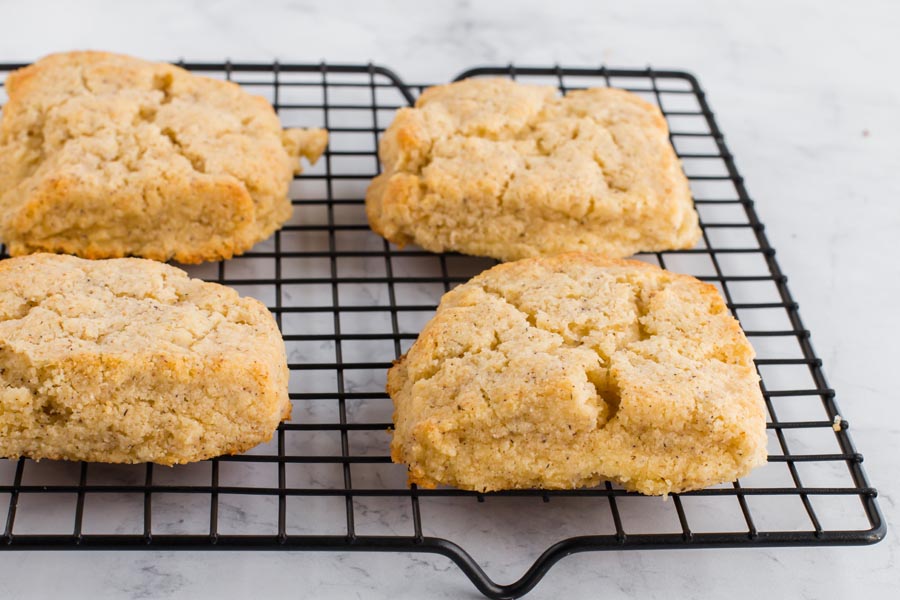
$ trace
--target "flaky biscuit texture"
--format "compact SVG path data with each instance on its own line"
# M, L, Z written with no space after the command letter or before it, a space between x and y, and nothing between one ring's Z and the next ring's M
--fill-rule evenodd
M0 457L25 457L125 463L152 462L170 465L241 452L270 439L279 422L289 416L288 375L284 345L274 319L264 305L252 298L241 298L232 288L193 279L177 268L144 259L86 260L64 255L37 254L0 261Z
M139 257L190 263L227 258L242 253L280 228L293 212L287 190L302 155L314 162L324 150L328 135L321 129L283 131L273 108L264 98L251 95L234 83L198 76L176 66L101 52L74 52L52 55L11 74L5 84L9 97L0 122L0 238L13 256L42 251L75 254L86 258Z
M750 344L713 286L636 261L607 259L594 254L576 253L513 262L494 267L444 295L436 314L410 349L389 371L387 389L395 404L392 458L409 466L410 481L430 488L439 484L480 491L526 488L562 489L591 486L607 479L644 494L669 494L735 480L766 461L766 416Z
M688 184L669 140L667 124L659 109L627 91L605 88L573 91L560 98L552 87L524 85L501 79L474 79L426 89L413 108L401 108L380 143L380 156L386 170L371 183L365 202L371 228L399 246L413 242L432 252L455 251L507 260L572 251L593 251L612 257L626 257L640 251L656 251L692 247L701 235Z

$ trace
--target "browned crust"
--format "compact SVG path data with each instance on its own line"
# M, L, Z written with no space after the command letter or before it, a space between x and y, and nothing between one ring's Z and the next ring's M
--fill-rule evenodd
M611 361L603 363L609 371L607 376L612 378L614 372L619 373L616 377L619 382L628 381L627 393L631 403L627 413L637 429L626 435L639 435L635 433L658 418L669 419L676 419L672 423L682 418L686 418L690 421L699 417L689 416L680 417L678 412L672 413L671 410L683 410L679 407L689 407L700 398L704 398L700 415L712 415L708 418L720 419L726 419L722 433L716 433L716 444L722 444L722 447L714 446L709 448L709 460L715 461L716 466L713 470L709 470L705 463L701 466L699 462L695 462L691 465L685 465L684 471L660 471L666 474L664 479L652 479L656 477L664 477L659 475L652 475L652 469L647 472L629 470L635 467L629 467L625 470L620 472L592 471L584 471L582 467L574 471L561 471L567 473L572 473L571 477L575 477L577 472L579 478L573 479L556 477L552 479L541 476L538 486L547 489L566 489L588 485L595 485L604 475L619 483L628 489L635 489L644 493L661 494L683 491L690 489L698 489L698 482L702 481L704 486L720 482L715 477L740 477L745 475L749 470L765 461L765 433L764 426L765 420L764 407L758 386L754 383L756 376L752 361L753 352L737 321L729 315L727 307L717 288L713 285L699 281L695 278L688 275L668 272L654 265L639 261L627 259L613 259L593 253L568 253L551 257L540 257L498 265L473 278L463 286L468 287L475 285L470 291L474 292L480 289L492 295L499 295L500 300L504 305L520 312L526 312L529 319L534 319L536 314L543 314L532 304L529 310L518 308L517 303L524 301L525 296L519 296L517 300L510 300L499 292L497 282L504 279L508 282L515 282L518 275L506 275L523 269L523 263L528 263L530 267L546 266L546 272L566 272L561 270L566 265L570 266L579 264L602 268L613 267L620 267L625 268L633 272L637 270L651 272L665 273L664 288L668 289L673 286L677 290L692 290L691 294L696 294L695 299L690 303L697 307L696 319L710 318L715 326L715 340L721 340L721 345L711 339L705 338L701 330L687 330L694 333L684 332L684 336L693 339L699 339L699 342L688 342L689 345L696 343L703 344L712 349L703 352L713 352L713 354L705 354L701 356L716 356L713 360L723 367L717 367L710 372L719 374L704 377L711 377L710 382L718 381L720 383L711 383L712 387L705 387L701 386L700 390L720 390L724 393L735 394L732 398L734 402L734 412L724 406L719 407L718 400L709 400L710 396L703 395L697 396L692 400L690 394L695 393L692 388L682 388L681 393L675 389L667 393L664 388L645 388L647 386L634 378L641 373L652 373L652 371L641 371L642 367L630 368L627 357L623 363L621 358L613 359L613 354L602 360ZM501 393L500 388L490 387L486 393L484 386L495 386L497 382L487 383L493 379L480 380L478 373L488 372L503 373L507 367L497 371L497 362L478 362L475 358L470 365L481 365L478 372L461 371L458 367L471 357L483 356L482 352L489 352L486 342L478 342L479 335L476 330L467 329L472 326L469 317L461 317L460 321L455 321L454 310L477 310L476 306L482 306L481 296L477 294L470 294L462 287L453 290L454 298L448 306L443 300L437 311L435 318L425 327L417 340L408 352L394 362L388 372L386 390L389 396L394 400L395 406L394 419L395 427L394 440L391 447L392 462L408 465L408 481L429 489L442 484L478 491L505 489L512 489L524 487L534 487L536 483L535 476L526 466L528 458L536 455L504 454L505 460L514 461L506 464L515 464L521 476L528 476L527 480L508 479L507 472L504 467L503 479L498 479L494 476L491 465L484 466L482 471L470 462L472 456L489 456L488 462L495 460L493 456L499 456L500 448L510 448L506 446L499 446L495 449L490 443L481 437L484 433L482 428L486 427L503 429L506 425L495 415L494 419L487 419L494 424L492 426L482 420L486 418L483 412L477 421L465 421L467 408L459 406L460 401L465 405L472 406L471 391L480 389L482 395L493 397L495 393ZM522 390L523 396L537 400L532 405L531 401L520 401L521 410L527 412L515 413L517 418L527 419L526 414L531 414L532 410L539 411L548 410L546 401L542 402L536 399L544 398L557 398L555 390L547 386L547 382L539 378L535 381L540 382L544 381L540 385L529 387L527 391ZM686 403L674 405L670 408L665 404L656 404L654 398L664 398L674 393L687 394L685 398ZM691 433L689 437L679 438L680 433L671 438L666 438L673 447L688 447L681 444L696 444L695 433ZM668 329L669 333L663 333L657 330L650 336L661 335L662 342L654 342L654 348L661 352L667 352L666 340L675 340L671 337L673 329ZM451 365L446 368L457 374L448 376L456 379L437 379L439 373L444 366L444 360L440 357L445 356L443 349L448 349ZM615 421L609 422L613 428L612 436L622 436L627 430L622 427L628 427L617 416ZM667 412L665 417L647 417L653 406L665 406ZM675 365L683 364L676 360L669 371L665 361L656 363L662 366L663 372L668 372L674 373L684 367ZM470 387L463 381L470 381L465 378L459 379L461 373L469 373L469 377L473 377L482 382ZM673 298L680 298L673 307L690 306L688 296L676 296ZM659 458L659 465L670 464L669 468L676 468L666 461L671 461L673 457L663 453ZM461 455L466 454L464 465L459 467L454 466L457 450ZM529 321L531 329L527 331L539 333L546 325L535 325L533 321ZM535 443L533 438L530 443L527 436L517 437L516 448L521 444ZM490 314L497 315L501 313L475 313L480 316L472 318L480 319L483 325L485 318L490 319ZM523 344L531 343L533 333L528 336L515 338ZM690 426L702 428L707 427L705 417ZM697 367L692 365L707 364L694 362L689 364L687 374L694 373ZM658 305L655 310L669 311L668 304ZM500 333L499 339L495 330L495 344L500 344L504 334ZM650 404L643 405L642 396L647 393ZM582 443L588 443L588 438L579 438L578 445L580 449ZM485 361L496 361L495 354L489 354ZM620 455L622 448L615 444L611 447ZM414 358L414 362L410 362L410 355L418 350L419 354ZM505 437L494 438L497 444L502 444ZM502 410L489 403L493 408L478 409L480 410ZM697 414L691 412L695 408L684 408L688 411L685 415ZM678 315L680 308L675 308L671 315ZM733 386L727 381L732 377L736 379ZM424 395L426 389L437 396ZM483 454L468 454L470 448L474 452L483 452ZM642 360L643 354L632 354L632 355ZM530 451L541 452L531 446L527 446ZM596 430L602 434L603 425L601 424ZM696 446L691 446L690 453L696 452ZM716 365L706 365L705 369L712 369ZM465 424L470 422L475 429L471 429ZM551 468L549 454L547 459L548 463L547 468ZM755 429L758 424L764 425L760 430ZM655 356L662 357L670 355L664 353ZM460 439L456 442L456 433L459 432ZM647 449L635 451L640 455ZM618 391L620 383L613 383ZM622 459L613 457L609 460L617 461ZM478 285L481 280L485 280L485 285ZM622 355L614 354L618 357L627 356L628 352ZM554 470L562 463L553 464ZM510 355L506 355L506 361L511 361ZM571 358L559 360L575 360L574 354ZM419 388L418 385L425 385L430 386L425 388ZM658 439L652 437L653 443L658 443ZM490 348L491 353L496 347L492 344ZM490 326L488 326L488 339L490 339ZM564 349L571 342L567 341L563 346ZM640 340L648 340L652 338L641 337ZM672 381L688 381L685 379L676 379ZM439 314L444 318L441 322L438 318ZM687 356L694 356L691 350ZM549 316L545 315L541 318L549 319ZM506 362L510 369L512 363ZM399 413L401 409L409 412ZM530 289L534 291L531 287L518 289ZM471 390L464 393L460 390ZM739 438L746 441L735 441ZM414 373L408 370L414 368ZM459 472L455 469L465 469ZM678 382L679 386L686 385ZM577 454L581 450L574 450ZM710 360L709 358L701 359L700 360ZM479 396L476 390L475 397ZM463 315L472 313L459 313ZM676 323L678 318L684 318L676 316ZM629 368L621 370L624 366ZM465 412L456 413L457 410ZM560 431L565 432L565 427ZM645 302L651 302L648 298ZM546 352L540 349L540 353ZM538 369L544 368L538 365ZM689 378L693 381L693 375ZM601 393L598 387L598 395ZM484 446L478 446L483 442ZM628 446L632 449L636 446ZM496 483L500 480L504 483ZM433 380L438 383L432 384ZM687 284L686 288L681 286ZM668 477L674 478L670 481ZM531 272L532 268L526 271ZM543 269L538 272L545 272ZM581 341L575 344L580 345ZM637 481L638 477L643 478ZM647 298L655 297L651 295ZM686 314L696 314L691 312ZM573 437L573 447L575 441ZM505 382L509 384L514 382ZM430 387L435 385L439 387ZM544 414L539 412L535 414ZM657 376L651 375L652 378ZM598 385L595 381L594 385ZM462 395L454 395L458 393ZM468 448L465 444L469 444Z
M263 98L249 95L235 83L198 77L175 65L148 62L108 52L78 51L54 54L10 74L6 83L9 99L0 122L0 141L7 164L0 163L0 234L13 256L43 251L67 253L93 259L133 256L190 263L231 258L244 252L273 233L291 216L292 208L286 193L293 173L300 171L299 156L315 162L325 150L328 134L323 130L282 130L270 104ZM128 186L106 186L101 175L98 181L84 179L81 169L72 174L52 161L54 154L45 155L45 131L29 132L28 143L41 143L40 163L22 167L23 134L13 124L31 121L35 110L45 111L43 120L64 101L98 94L95 87L115 87L115 93L101 92L104 103L115 97L118 111L130 103L146 101L125 96L132 92L148 93L148 77L153 77L153 88L166 94L162 104L169 104L169 89L192 89L177 109L167 106L167 122L172 122L172 111L204 105L209 110L245 115L241 127L227 134L242 137L227 148L238 157L204 155L221 151L221 145L201 143L184 150L178 125L158 125L172 141L172 151L191 160L194 172L174 171L171 159L159 177L153 170L136 175L134 169L161 159L157 156L126 167L134 177L146 177ZM85 92L72 82L60 83L57 91L46 80L58 71L69 78L80 71ZM146 139L134 134L133 144L144 154ZM233 168L240 156L247 156L251 167ZM95 115L84 119L85 127L95 127ZM190 122L202 135L205 124ZM120 148L132 143L118 138ZM104 156L99 163L118 162ZM250 124L257 133L248 135ZM210 131L211 139L222 132ZM43 164L54 165L38 171Z
M552 208L545 207L547 196L553 196L556 191L539 182L515 189L514 208L504 208L509 202L505 197L512 179L501 182L496 175L508 167L498 156L469 156L470 168L465 176L458 171L465 155L449 166L445 156L441 167L436 167L438 145L446 152L449 142L477 139L490 143L531 138L539 127L555 118L544 113L552 99L526 123L510 126L510 131L479 130L466 122L467 111L483 110L477 116L489 118L496 107L492 80L469 80L427 89L412 108L401 108L380 142L379 155L386 170L372 181L366 195L367 217L372 230L398 246L413 242L432 252L456 251L508 260L573 251L594 251L621 258L638 252L686 248L694 246L701 236L686 179L667 139L668 126L659 108L625 90L607 89L571 93L580 102L586 92L597 93L602 102L630 107L628 111L643 113L633 127L644 129L646 148L630 147L626 141L623 155L629 160L630 152L647 152L647 156L659 156L652 166L635 164L636 170L645 173L648 188L641 191L613 190L610 197L620 192L642 197L651 205L659 205L658 216L632 216L626 211L614 220L603 212L579 216L567 212L565 201L551 202ZM464 103L454 94L475 84L484 87L483 107ZM568 183L573 187L581 186L582 201L594 201L591 179L574 174ZM432 105L444 102L443 112L427 113ZM608 180L612 177L600 158L596 159ZM492 122L501 123L505 114L497 111ZM516 89L540 91L539 86L520 86ZM512 106L524 114L526 101ZM458 129L453 129L453 118L459 118ZM525 172L519 167L512 178ZM500 217L504 223L489 224ZM521 158L535 158L527 152ZM508 151L497 147L497 154Z
M132 463L149 461L166 465L188 463L223 454L237 454L270 439L279 422L290 418L287 365L281 333L266 306L253 298L241 298L229 288L188 278L182 270L147 260L89 261L67 256L39 254L0 261L0 391L0 456ZM253 347L253 356L247 357L245 349Z

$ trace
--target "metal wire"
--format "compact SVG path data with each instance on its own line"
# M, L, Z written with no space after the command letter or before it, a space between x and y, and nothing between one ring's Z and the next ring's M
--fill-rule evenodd
M407 86L390 70L374 65L187 63L185 67L202 74L233 80L270 99L287 125L327 126L332 140L321 164L299 177L294 190L296 217L269 241L230 261L189 269L191 273L264 299L280 325L288 349L294 419L280 427L274 441L251 452L178 468L0 460L0 507L7 506L0 549L147 548L198 549L386 550L442 554L454 561L487 597L510 598L526 594L558 559L575 552L611 549L869 544L883 538L885 525L844 420L834 429L838 408L761 224L698 81L689 73L648 69L491 67L469 70L457 78L491 75L556 85L563 92L593 86L624 86L660 106L670 124L671 139L690 179L703 230L701 247L641 257L716 284L758 351L771 437L769 464L741 482L673 496L674 503L641 507L640 520L650 522L673 505L676 525L672 531L642 531L628 518L643 497L608 483L596 488L565 491L518 490L484 495L452 489L421 490L404 484L404 468L389 461L390 402L383 390L384 371L409 345L443 293L494 263L483 260L393 247L370 232L364 220L363 195L367 181L378 173L377 142L395 109L412 103L424 85ZM559 502L582 499L607 511L608 531L595 533L588 524L579 524L579 533L554 539L522 577L508 586L495 583L461 545L441 535L442 502L462 502L471 516L491 509L492 503L538 497L546 514L563 510ZM104 519L116 514L116 530L104 532L94 504L106 507ZM739 520L717 520L718 510L722 502L735 505ZM373 513L389 519L386 530L371 533ZM331 532L319 532L327 513L341 515ZM828 499L851 500L836 512L818 505ZM803 511L785 514L783 507L798 500ZM707 522L701 524L692 503L701 503ZM0 65L2 74L22 65Z

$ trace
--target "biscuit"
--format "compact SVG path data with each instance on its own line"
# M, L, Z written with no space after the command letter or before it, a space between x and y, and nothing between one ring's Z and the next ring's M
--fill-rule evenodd
M637 261L609 259L586 252L517 261L496 266L445 294L436 313L404 357L389 370L387 388L395 406L392 460L409 465L409 481L427 487L444 484L468 490L487 491L521 488L567 489L613 480L629 490L655 495L686 491L735 480L766 461L766 415L750 344L714 286Z
M154 261L132 258L91 261L63 255L38 254L0 261L0 456L126 463L152 462L170 465L241 452L270 439L280 421L289 417L288 376L284 345L274 319L263 304L220 285L189 278L182 270Z
M400 246L413 242L432 252L455 251L507 260L572 251L592 251L619 258L639 252L693 247L701 235L688 184L668 138L667 124L659 109L627 91L607 88L581 90L557 98L555 88L519 84L503 79L472 79L427 89L412 108L401 108L381 140L379 153L386 170L371 183L365 200L371 229Z
M286 193L301 155L314 162L324 150L328 135L321 129L283 131L277 116L267 100L249 94L233 83L197 76L175 66L100 52L75 52L52 55L9 75L5 84L9 97L0 122L0 237L13 256L42 251L69 253L92 259L132 256L192 263L233 257L273 234L291 216L292 208Z

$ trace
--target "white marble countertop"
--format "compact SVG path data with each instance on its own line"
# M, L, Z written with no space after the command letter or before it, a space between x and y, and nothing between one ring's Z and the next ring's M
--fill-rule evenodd
M900 496L900 405L897 401L900 265L894 256L900 227L900 177L900 78L888 75L900 52L900 7L890 1L853 3L757 2L612 3L591 1L450 3L277 1L267 3L158 1L141 3L85 0L74 13L67 2L4 3L5 28L0 40L0 61L28 61L52 51L86 47L127 52L148 58L201 60L372 61L391 67L408 81L443 81L467 67L488 63L644 66L683 68L699 76L774 246L840 405L853 424L853 435L888 521L888 539L872 547L711 550L589 553L570 557L557 564L529 598L639 597L643 598L702 597L889 598L900 586L897 500ZM0 596L11 599L40 598L437 598L477 597L471 585L448 559L418 555L326 553L166 552L0 552ZM521 575L529 558L487 554L494 574L504 581Z

